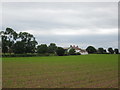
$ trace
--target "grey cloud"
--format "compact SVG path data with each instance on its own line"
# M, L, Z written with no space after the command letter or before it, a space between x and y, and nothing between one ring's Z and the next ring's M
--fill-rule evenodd
M70 44L67 44L68 43L69 43L80 46L81 47L85 48L90 45L93 45L97 48L102 47L106 48L111 47L117 48L118 47L118 43L117 41L118 37L115 35L110 35L112 36L106 35L101 35L103 36L99 35L94 35L90 36L92 35L86 36L87 35L83 36L77 35L69 36L61 35L63 36L56 35L58 36L53 35L45 36L40 35L42 36L37 36L36 34L37 40L41 43L45 43L50 44L48 43L55 42L56 44L60 44L60 42L62 46L62 42L63 43L67 45L64 46L69 47Z
M117 26L117 22L114 21L117 20L117 15L116 13L117 7L114 6L114 4L108 3L104 3L106 4L106 8L105 5L102 3L74 3L76 4L70 3L35 3L15 3L7 3L6 5L6 3L2 6L4 6L3 11L3 13L7 14L2 17L6 19L6 20L14 26L14 22L15 24L17 21L18 25L16 26L23 25L28 26L28 27L32 25L37 27L40 28L46 28L47 25L48 29L53 28L65 28L67 27L72 28L100 28L98 27L105 28L114 28ZM39 9L43 9L44 12L44 9L53 10L57 11L56 12L60 9L61 10L71 10L76 11L79 13L77 14L71 13L65 14L61 12L62 13L54 14L56 13L50 14L49 12L45 14L46 13L39 12ZM111 7L110 8L109 4L111 5ZM5 11L4 9L5 7ZM12 18L13 17L15 18Z
M89 29L91 32L98 31L98 29L116 29L118 24L117 19L118 19L117 14L117 3L93 3L95 2L87 3L67 3L63 2L65 3L3 3L3 29L7 28L5 27L10 27L18 31L31 30L38 31L56 29L70 29L74 30L81 29ZM59 36L53 35L52 37L51 35L45 36L40 36L36 35L36 39L37 39L39 43L46 43L55 42L59 44L62 43L67 46L69 44L74 44L82 43L86 48L86 45L90 45L91 44L96 46L97 47L102 46L107 47L105 46L109 46L109 44L112 44L113 47L117 47L117 35L109 35L105 36L105 35L98 36L94 36L90 35L84 36ZM105 42L104 44L103 46L103 42Z

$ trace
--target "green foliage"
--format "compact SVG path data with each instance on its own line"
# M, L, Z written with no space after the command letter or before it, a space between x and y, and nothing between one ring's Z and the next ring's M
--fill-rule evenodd
M20 40L21 38L21 43L22 41L25 45L25 53L34 53L35 52L35 48L37 44L37 41L36 41L34 36L33 35L26 32L20 32L19 35Z
M47 53L48 49L47 45L45 44L40 44L42 45L38 45L37 48L37 53L38 53L42 54Z
M8 45L7 36L2 36L2 51L3 53L7 53L8 51Z
M6 46L2 46L2 51L3 53L7 53L8 51L8 47Z
M19 34L14 31L14 30L10 28L6 28L6 30L5 31L1 31L0 34L2 38L2 52L5 53L34 53L36 48L37 42L35 39L35 37L33 35L26 32L20 32ZM20 50L19 51L18 49L22 48L20 47L24 47ZM22 43L22 46L19 46L21 45ZM19 43L20 45L17 44ZM17 50L15 50L16 48Z
M20 54L25 53L25 43L21 41L17 41L14 45L13 53L14 52L16 54Z
M102 48L98 48L98 54L106 54L106 50Z
M6 28L5 34L10 36L8 36L8 37L10 41L13 41L17 39L18 38L18 34L11 28Z
M0 34L2 38L2 49L3 47L2 52L4 53L8 53L6 52L12 53L13 45L14 45L14 41L15 41L17 37L17 33L12 29L10 28L6 28L6 31L1 31Z
M81 55L78 51L76 54L77 55Z
M91 54L93 53L97 53L97 50L92 46L88 46L86 49L87 52Z
M57 55L59 56L63 56L65 54L65 50L61 47L57 47L56 52Z
M105 48L104 50L104 54L107 54L107 52Z
M109 49L108 47L108 50L110 54L114 54L114 50L110 47Z
M57 48L56 44L54 43L50 43L50 45L48 47L48 53L55 53L55 52Z
M76 54L75 51L76 53L75 49L71 48L68 53L70 55L75 55Z
M22 53L24 54L17 53L19 54L15 53L17 54L11 53L12 54L7 53L6 54L2 54L2 57L31 57L35 56L39 56L41 55L37 55L35 52L34 54L32 53L33 54L29 53Z
M119 50L118 49L114 49L115 54L119 54Z

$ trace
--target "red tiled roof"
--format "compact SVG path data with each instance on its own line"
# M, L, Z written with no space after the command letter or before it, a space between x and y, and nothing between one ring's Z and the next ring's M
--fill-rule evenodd
M86 50L82 49L77 46L73 45L75 46L72 46L70 47L76 50L80 50L82 52L86 52Z
M78 50L83 50L81 48L77 47L72 47L73 49Z

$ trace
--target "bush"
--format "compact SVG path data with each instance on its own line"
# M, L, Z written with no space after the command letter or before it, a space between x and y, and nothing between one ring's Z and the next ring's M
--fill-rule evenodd
M38 45L37 48L37 53L42 54L48 53L47 52L48 48L46 44L40 44L42 45Z
M28 57L37 56L37 54L34 54L28 53L26 54L2 54L2 57Z
M109 49L108 47L108 50L110 54L114 54L114 50L110 47Z
M49 53L49 56L55 56L57 55L53 53Z
M44 53L42 54L36 54L39 56L49 56L49 53Z
M114 49L115 54L119 54L119 50L118 49Z
M76 49L71 48L68 53L70 55L76 55L75 50Z
M91 54L96 53L97 53L97 50L92 46L88 46L86 49L87 52Z
M77 55L81 55L78 51L76 54Z
M61 47L58 47L56 50L56 54L59 56L63 56L65 54L65 50Z

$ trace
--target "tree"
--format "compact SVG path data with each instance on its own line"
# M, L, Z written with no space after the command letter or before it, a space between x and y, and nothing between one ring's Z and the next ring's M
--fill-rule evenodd
M12 29L10 28L6 28L5 34L8 35L8 39L11 41L13 41L17 39L18 38L18 34Z
M37 53L43 54L47 53L48 48L46 44L40 44L42 45L38 45L37 48Z
M57 48L56 44L54 43L50 43L50 45L48 47L48 53L55 53L55 52Z
M118 49L114 49L115 54L119 54L119 50Z
M24 42L24 49L23 53L34 53L36 48L37 42L35 39L35 37L33 35L26 32L20 32L19 34L14 31L14 30L10 28L6 28L6 30L5 31L1 31L0 34L2 38L2 52L5 53L13 53L11 52L16 53L16 49L15 51L14 48L18 48L19 49L20 45L19 47L18 43L23 45ZM20 53L22 53L21 51Z
M2 51L3 53L7 53L8 51L8 43L7 36L5 36L5 32L3 31L0 32L0 34L2 43L1 47L2 45Z
M63 56L65 52L65 50L61 47L57 47L56 52L57 55L59 56Z
M75 49L71 48L68 53L70 55L75 55L76 54L75 51L76 53Z
M8 51L8 45L7 36L2 36L2 51L3 53L7 53Z
M33 35L26 32L20 32L19 34L14 31L14 30L10 28L6 28L6 30L5 31L1 31L0 34L2 38L2 52L6 53L10 53L14 52L16 50L13 51L14 47L18 48L16 47L20 45L16 45L19 43L22 42L22 45L24 43L25 54L26 53L34 53L36 48L37 42L35 39L35 37ZM20 42L16 42L19 41L20 41ZM23 52L24 54L24 51Z
M105 48L104 51L105 55L107 52Z
M25 53L34 53L35 52L35 48L38 43L37 42L35 39L35 38L32 34L25 32L20 32L19 35L19 37L21 40L25 45Z
M108 50L110 54L114 54L114 50L110 47L109 49L108 47Z
M13 46L15 42L15 40L16 40L18 35L14 30L10 28L6 28L6 32L5 30L4 34L7 38L7 39L6 43L7 41L8 52L11 53L13 52Z
M36 49L37 42L38 41L34 40L32 41L31 41L27 43L26 44L26 53L34 53Z
M4 54L8 52L8 47L4 46L3 48L2 46L2 51Z
M6 28L6 30L5 31L1 31L0 34L2 38L2 52L5 53L9 53L7 52L11 53L13 48L14 43L17 37L17 33L12 29L10 28Z
M105 52L103 48L98 48L98 53L100 54L104 54Z
M25 53L25 43L21 41L17 41L14 45L14 49L13 50L15 54L21 54Z
M93 46L88 46L86 49L87 52L91 54L94 53L98 52L97 51Z

